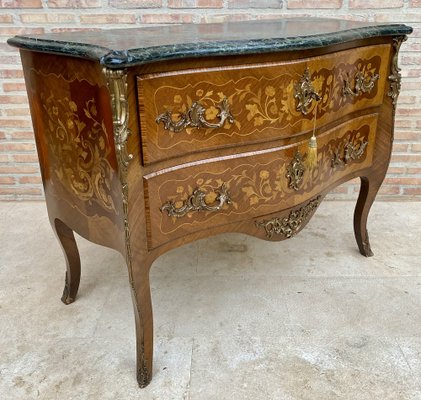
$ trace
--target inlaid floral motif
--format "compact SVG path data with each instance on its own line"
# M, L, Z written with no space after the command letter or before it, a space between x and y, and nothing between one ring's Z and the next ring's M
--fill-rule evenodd
M182 181L167 180L160 186L159 195L161 202L172 202L175 207L182 207L192 194L196 188L205 194L205 201L210 204L215 202L217 189L223 185L230 191L231 206L221 212L240 214L247 213L252 209L259 209L263 207L272 207L295 193L310 193L316 187L322 187L323 183L330 181L334 173L347 173L345 169L335 170L331 165L333 156L339 147L351 144L357 146L363 142L367 142L371 132L375 132L375 118L370 123L362 124L359 128L346 131L339 136L331 135L319 138L320 144L317 167L311 170L307 169L304 173L298 191L290 186L287 171L293 155L289 156L284 152L279 152L276 157L262 155L253 159L253 163L243 163L229 168L220 173L203 171ZM201 219L212 218L212 213L205 212L198 214L187 214L186 219ZM367 152L355 159L348 168L365 161ZM178 224L177 218L169 218L165 216L163 220L167 226L168 221L172 221L171 225Z
M288 113L289 106L288 105L289 94L291 89L287 87L276 90L274 86L268 84L263 90L258 88L257 92L253 92L249 83L244 89L236 89L236 93L241 101L247 97L247 102L244 107L247 111L247 120L252 121L254 127L259 127L267 123L271 124L285 120L291 120L292 115Z
M279 195L287 190L290 191L285 177L286 167L279 161L274 163L255 165L242 165L234 169L229 180L225 181L218 177L205 179L201 178L196 179L196 183L195 187L198 187L207 194L205 199L208 204L216 201L215 189L219 187L224 183L230 190L234 189L237 193L241 193L246 202L239 203L236 199L231 198L231 205L235 210L239 210L244 207L255 207L263 203L276 201ZM189 198L190 194L194 191L194 187L190 184L185 186L179 185L176 190L177 194L168 197L168 200L174 201L178 207Z
M45 113L48 145L52 160L56 160L53 166L55 175L65 188L70 191L82 201L86 201L90 204L94 202L107 210L117 212L111 194L112 168L107 158L110 153L111 146L108 142L108 136L104 120L99 117L96 102L94 98L89 99L79 106L70 97L63 97L57 98L51 93L41 93L41 103Z
M305 117L297 108L297 101L294 97L294 87L301 76L290 72L284 72L280 75L269 79L263 74L258 78L254 76L244 77L234 82L230 81L213 89L214 83L207 81L198 82L193 88L164 87L159 89L155 95L156 99L164 97L161 91L165 90L165 99L171 98L173 103L156 106L159 111L171 110L175 121L187 111L196 100L206 107L206 118L209 122L216 119L219 110L217 106L226 96L235 120L234 131L241 135L249 135L254 131L248 127L242 127L245 121L249 122L255 130L260 131L267 128L278 129L283 129L293 125L303 119L311 120L314 115L314 108L317 102L317 115L320 119L326 114L340 110L343 106L357 102L362 98L373 98L377 93L376 88L355 98L343 97L344 80L350 75L354 75L358 71L367 76L373 76L379 73L381 61L380 56L374 56L369 59L358 59L354 64L342 63L330 69L324 68L309 68L311 84L315 91L321 95L320 101L314 102ZM211 129L202 129L200 137L204 140L216 132ZM223 127L227 135L232 135L233 127L227 122ZM184 130L187 135L192 135L197 129L189 127ZM197 134L194 138L199 140Z

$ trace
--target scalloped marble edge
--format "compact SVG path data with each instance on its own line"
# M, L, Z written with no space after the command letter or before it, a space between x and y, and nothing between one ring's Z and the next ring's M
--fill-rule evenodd
M402 24L387 24L368 26L330 33L296 37L285 37L265 39L215 41L154 46L127 50L115 50L90 44L57 41L33 38L25 36L16 36L6 41L9 45L23 49L48 53L66 55L98 61L107 68L118 69L160 61L207 56L215 56L266 53L282 51L304 50L348 42L354 40L385 36L399 36L411 34L413 30L410 26Z

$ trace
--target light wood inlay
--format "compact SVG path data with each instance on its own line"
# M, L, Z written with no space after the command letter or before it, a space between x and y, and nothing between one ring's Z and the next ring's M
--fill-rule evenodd
M258 64L250 66L233 66L222 69L212 68L160 74L152 74L138 77L138 90L144 163L149 163L186 153L231 145L251 143L286 137L291 137L312 128L316 102L318 123L321 126L352 112L380 105L383 100L387 71L390 46L386 45L364 47L357 50L349 50L323 56L289 62ZM156 117L166 111L171 111L175 122L197 101L206 109L205 118L210 121L218 122L219 103L227 97L235 123L226 122L222 128L202 128L188 127L176 133L166 130L163 123L156 123ZM320 102L314 101L306 116L297 108L297 100L294 95L296 85L302 77L307 67L313 87L321 97ZM368 76L380 75L372 90L353 97L343 96L345 81L349 76L353 76L359 71Z

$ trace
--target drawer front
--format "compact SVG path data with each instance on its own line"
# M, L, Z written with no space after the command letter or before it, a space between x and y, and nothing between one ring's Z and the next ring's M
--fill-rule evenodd
M193 232L228 223L247 219L275 212L304 202L321 192L330 184L351 172L371 166L377 126L378 114L369 114L355 119L318 135L318 156L317 167L309 168L306 164L306 156L308 149L308 140L286 147L268 149L257 152L241 154L224 158L217 158L181 165L144 176L147 216L148 242L149 248L154 248L170 240Z
M332 54L289 62L230 67L222 69L206 69L142 76L138 76L138 88L143 160L146 164L194 152L241 144L253 143L293 136L312 128L316 102L318 126L322 126L351 112L382 104L384 96L390 45L376 45L338 52Z

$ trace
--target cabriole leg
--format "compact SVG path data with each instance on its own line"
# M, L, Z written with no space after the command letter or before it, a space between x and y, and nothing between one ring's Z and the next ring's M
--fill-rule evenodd
M59 219L55 219L52 225L58 239L61 245L66 261L67 266L65 278L65 284L61 300L66 304L70 304L75 301L79 286L81 270L80 258L76 242L74 236L73 231Z
M149 278L149 268L142 262L141 268L135 268L131 278L131 283L132 297L135 315L136 333L136 358L137 368L136 366L138 384L142 388L146 387L150 382L152 378L153 344L153 319Z
M361 183L360 191L354 214L354 231L356 240L361 254L367 257L374 256L370 246L367 228L367 221L369 212L380 187L383 179L374 179L370 177L360 177Z

